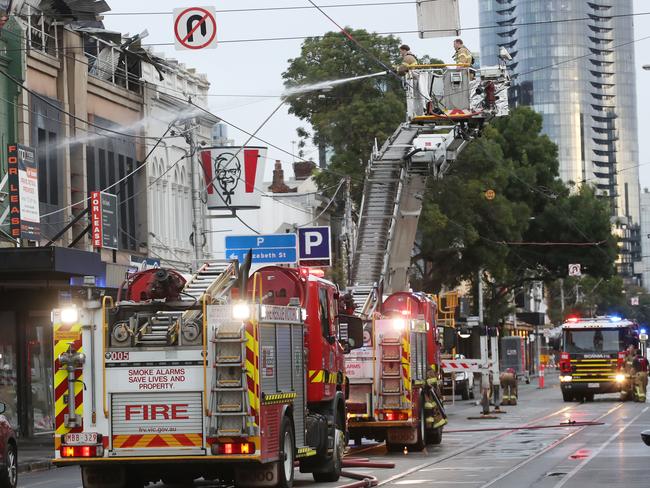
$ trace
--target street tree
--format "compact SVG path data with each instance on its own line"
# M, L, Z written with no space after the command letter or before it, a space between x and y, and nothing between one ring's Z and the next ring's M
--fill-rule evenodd
M617 245L610 231L609 208L587 185L575 190L559 179L557 148L541 131L542 117L529 108L521 107L514 110L510 117L496 122L485 130L484 137L470 143L442 180L432 181L428 188L420 225L421 240L415 261L418 266L419 287L436 291L444 286L453 287L465 281L476 282L478 269L482 269L486 290L486 319L494 324L509 312L513 291L530 281L543 281L547 283L566 276L569 263L581 263L586 273L597 278L609 278L612 274Z

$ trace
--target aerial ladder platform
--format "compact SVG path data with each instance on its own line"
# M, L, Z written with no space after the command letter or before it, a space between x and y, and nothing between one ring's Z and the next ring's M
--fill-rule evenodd
M470 141L480 135L485 124L496 118L509 115L508 100L509 75L505 66L496 66L476 69L457 65L416 65L411 68L404 80L407 98L407 119L381 147L375 147L367 168L351 272L351 290L359 314L369 316L378 302L378 295L408 290L411 258L428 178L440 179Z

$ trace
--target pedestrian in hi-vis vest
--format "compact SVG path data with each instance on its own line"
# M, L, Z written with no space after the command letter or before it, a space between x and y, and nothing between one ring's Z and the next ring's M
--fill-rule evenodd
M648 360L642 356L640 351L636 350L636 355L633 360L632 365L633 396L634 400L640 402L646 402L646 394L648 379Z

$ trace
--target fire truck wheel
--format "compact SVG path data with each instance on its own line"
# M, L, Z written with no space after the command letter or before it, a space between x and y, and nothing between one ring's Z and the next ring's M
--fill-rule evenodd
M422 408L420 411L420 418L417 427L417 439L415 444L413 445L412 449L415 453L421 451L426 447L426 432L425 417L425 413Z
M404 444L396 443L391 443L387 441L386 442L386 447L388 452L392 452L393 453L398 452L402 452L404 447L405 447Z
M290 419L288 416L284 416L281 425L281 441L280 460L278 464L278 488L292 488L294 480L295 446L294 433Z
M574 400L574 396L569 392L562 391L563 401L566 402L571 402Z
M341 475L342 465L342 459L345 449L345 436L342 430L337 426L334 435L334 450L333 457L327 463L327 467L322 471L312 473L315 482L334 482L338 481Z
M7 446L5 457L5 465L0 474L0 488L16 488L18 475L17 466L17 451L15 445L10 442Z
M426 440L427 444L432 445L438 445L442 443L443 428L439 426L439 428L427 430L426 435Z

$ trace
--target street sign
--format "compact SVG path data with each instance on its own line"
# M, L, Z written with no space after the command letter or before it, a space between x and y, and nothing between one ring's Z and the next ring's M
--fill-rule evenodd
M103 248L118 250L118 196L103 192L93 191L91 194L91 231L93 247L98 249Z
M217 29L215 11L215 7L192 7L188 8L174 9L174 30L175 46L177 50L198 50L208 48L216 48L216 39Z
M298 230L299 248L299 264L302 266L331 266L331 229L327 226L318 226L320 227L301 228Z
M579 277L582 275L581 270L581 265L579 264L569 264L568 267L568 275L572 277Z
M252 250L253 264L293 264L297 262L297 238L296 234L269 234L271 235L226 236L225 240L226 254L226 259L237 259L242 263L249 250Z

